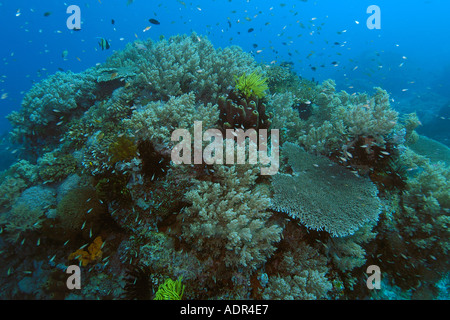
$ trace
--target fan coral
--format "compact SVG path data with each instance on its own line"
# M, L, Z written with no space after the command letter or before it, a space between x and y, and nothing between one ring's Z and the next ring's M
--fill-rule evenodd
M20 194L27 186L26 182L20 178L15 178L11 176L7 176L0 185L0 205L5 208L9 207L13 204L15 200Z
M381 203L377 196L377 188L373 183L366 179L357 176L324 157L310 155L299 147L291 143L285 143L283 147L284 155L288 157L288 162L294 171L294 175L279 174L274 176L272 183L275 191L272 208L288 213L292 218L296 219L309 228L317 230L324 230L337 237L353 234L359 227L368 221L377 220Z
M254 98L260 99L265 96L265 92L268 88L267 83L267 78L265 78L260 74L254 71L249 75L245 73L239 77L235 76L236 83L234 88L242 95L247 99Z

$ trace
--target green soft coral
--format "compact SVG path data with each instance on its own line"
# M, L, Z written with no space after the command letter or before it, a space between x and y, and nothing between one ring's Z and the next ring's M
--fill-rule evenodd
M235 76L236 84L235 86L238 91L248 99L254 96L258 98L262 98L266 95L265 92L268 88L267 82L267 78L265 78L260 74L254 71L249 75L245 73L239 77Z
M164 283L163 284L159 286L158 290L156 293L154 300L181 300L184 293L185 285L181 284L182 278L183 277L179 277L178 280L174 281L170 279L166 279Z

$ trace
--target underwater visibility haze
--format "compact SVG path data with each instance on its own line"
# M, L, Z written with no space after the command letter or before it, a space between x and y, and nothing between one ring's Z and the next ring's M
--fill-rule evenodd
M435 0L394 1L228 0L154 0L12 1L0 0L1 39L0 56L0 300L98 299L136 300L378 300L449 299L450 203L450 51L448 17L450 2ZM67 270L74 272L71 282Z

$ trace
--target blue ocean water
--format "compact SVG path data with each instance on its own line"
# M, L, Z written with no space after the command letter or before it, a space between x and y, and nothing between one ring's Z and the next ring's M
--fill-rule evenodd
M71 71L78 73L105 62L114 52L124 50L127 44L134 41L151 39L155 42L175 35L196 33L207 37L217 49L236 45L252 55L258 63L269 66L282 64L291 66L291 70L304 79L319 83L331 78L336 81L336 90L344 90L350 94L361 92L375 93L374 87L381 87L389 93L391 106L402 115L416 112L420 120L418 133L450 147L450 48L448 18L450 3L444 0L377 1L355 0L291 0L269 1L247 0L168 0L164 1L128 0L90 0L65 2L53 0L35 1L24 0L10 1L0 0L1 43L0 56L0 169L5 170L18 159L19 153L13 152L19 147L8 142L8 132L13 128L5 117L12 112L20 110L23 97L32 86L58 71ZM69 5L77 5L81 10L81 31L68 30L66 23L70 15L66 11ZM373 4L381 9L381 29L368 29L368 21L373 13L366 11ZM99 38L107 40L111 48L103 51L99 44ZM385 299L393 298L386 293Z

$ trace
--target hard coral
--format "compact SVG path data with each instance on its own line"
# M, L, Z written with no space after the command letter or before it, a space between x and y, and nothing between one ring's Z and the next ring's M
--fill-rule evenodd
M293 143L285 143L282 151L288 158L288 162L295 173L294 175L280 174L274 176L272 183L275 193L272 204L272 208L278 211L285 212L305 226L319 231L324 230L336 237L352 234L362 225L368 221L377 220L380 212L381 203L377 195L378 191L375 185L367 179L355 176L352 172L332 162L327 158L309 154Z

